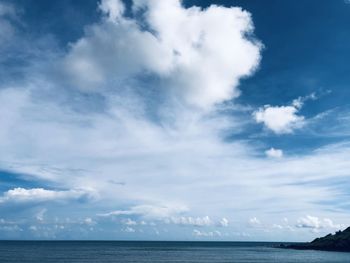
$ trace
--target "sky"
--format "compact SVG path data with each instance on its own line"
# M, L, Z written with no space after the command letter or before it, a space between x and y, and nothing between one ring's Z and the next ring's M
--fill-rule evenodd
M210 1L188 0L64 0L60 1L30 0L0 1L0 239L85 240L174 240L223 241L306 241L350 226L350 142L350 73L348 63L350 59L350 2L346 0L314 0L302 1L254 0Z

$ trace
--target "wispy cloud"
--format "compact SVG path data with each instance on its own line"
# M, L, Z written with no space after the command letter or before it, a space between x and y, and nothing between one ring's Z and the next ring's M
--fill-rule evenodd
M0 203L16 202L20 203L33 202L39 202L52 201L57 202L61 201L85 199L93 198L93 192L86 190L81 190L77 189L65 191L61 191L49 190L41 188L26 189L22 188L15 188L5 192L1 198L0 196ZM36 216L39 220L43 218L43 211Z

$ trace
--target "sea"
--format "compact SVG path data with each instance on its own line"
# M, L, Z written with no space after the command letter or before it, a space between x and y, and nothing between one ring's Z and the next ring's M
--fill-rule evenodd
M321 262L334 263L343 263L350 262L350 253L332 252L305 250L298 250L275 248L279 243L253 242L157 242L123 241L0 241L0 263L7 263L97 263L126 263L131 262L136 263L140 262L155 263L159 262L188 263L224 263L228 262L235 263L261 262L292 263L317 263Z

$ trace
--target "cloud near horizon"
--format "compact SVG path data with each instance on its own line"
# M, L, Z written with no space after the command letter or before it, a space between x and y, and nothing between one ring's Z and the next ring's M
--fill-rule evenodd
M89 193L89 191L76 189L67 191L57 191L40 188L26 189L18 187L10 190L6 191L0 199L0 203L16 202L18 203L35 202L39 202L54 201L54 202L74 200L81 200L86 199L93 198L93 193Z

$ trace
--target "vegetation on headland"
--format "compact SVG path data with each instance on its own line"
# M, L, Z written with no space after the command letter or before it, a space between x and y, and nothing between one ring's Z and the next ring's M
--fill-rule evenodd
M282 244L279 246L282 248L287 248L305 250L318 250L333 251L350 252L350 227L349 227L343 231L338 231L334 234L329 234L323 237L314 239L312 242L286 245Z

